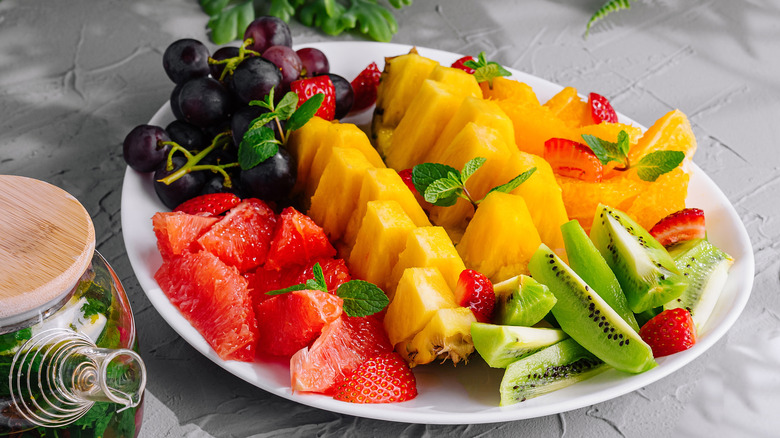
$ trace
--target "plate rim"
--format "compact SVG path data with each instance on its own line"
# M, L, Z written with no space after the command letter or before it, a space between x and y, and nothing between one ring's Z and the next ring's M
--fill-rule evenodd
M522 420L570 411L620 397L664 378L696 359L725 335L743 311L752 292L755 264L752 244L742 221L731 202L713 180L696 164L692 162L692 178L699 178L698 183L710 189L718 204L725 206L729 221L738 225L735 241L742 250L731 269L728 282L737 282L745 292L737 294L731 308L726 311L723 322L707 333L690 349L673 356L659 359L659 366L641 374L627 376L612 369L600 375L619 378L617 388L609 379L607 387L595 392L547 404L538 402L542 397L506 407L486 406L487 411L475 412L445 412L407 407L415 401L389 405L361 405L337 401L327 396L316 394L293 394L290 388L258 383L249 378L257 373L252 368L274 366L269 364L247 363L221 360L202 337L168 300L152 278L144 278L138 273L150 273L137 255L129 250L137 247L125 231L126 225L137 219L131 215L135 208L125 193L136 192L151 180L150 174L143 175L127 167L123 180L121 202L121 217L123 241L134 273L143 291L162 318L191 346L225 370L248 383L275 395L304 405L337 413L373 419L406 423L445 424L478 424ZM383 51L395 50L400 54L415 46L422 55L439 60L446 59L454 60L464 56L456 53L424 47L402 44L359 41L329 41L298 44L293 48L316 47L324 51L345 50L351 46L366 50L380 46ZM559 90L564 87L547 80L508 67L515 79L529 81L534 89L540 85ZM167 100L147 123L173 116ZM621 120L632 123L645 131L645 127L619 113ZM151 232L151 218L147 226ZM584 382L604 377L597 376Z

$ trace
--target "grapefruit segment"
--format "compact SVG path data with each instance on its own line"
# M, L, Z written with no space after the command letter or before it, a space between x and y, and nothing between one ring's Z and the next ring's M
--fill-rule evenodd
M274 234L270 247L265 265L266 268L279 270L284 267L292 265L307 265L309 261L317 257L332 257L337 253L325 234L324 230L309 217L288 206L282 212L279 218L280 222Z
M218 220L215 218L188 214L181 212L158 212L152 218L153 228L157 241L157 245L163 259L166 260L174 256L186 251L194 252L201 248L195 241L214 224Z

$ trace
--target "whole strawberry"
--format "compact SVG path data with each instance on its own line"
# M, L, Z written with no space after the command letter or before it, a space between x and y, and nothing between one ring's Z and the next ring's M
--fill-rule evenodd
M351 83L354 93L354 99L351 112L358 112L368 108L376 102L377 96L377 89L380 80L381 74L376 63L372 61Z
M461 272L458 280L455 293L456 301L460 306L470 308L478 321L486 323L491 322L495 307L496 297L494 292L493 285L485 275L477 271L470 269L466 269Z
M416 397L417 393L415 377L408 365L398 353L393 352L382 354L369 359L360 364L356 369L335 387L334 399L353 403L391 403L411 400Z
M639 333L642 339L651 347L654 357L661 357L673 354L688 349L696 343L696 338L695 327L690 312L684 308L666 309L651 319L641 327Z
M335 96L335 89L332 80L326 75L302 79L295 81L290 84L291 91L295 92L298 96L299 100L299 106L316 94L320 93L324 95L324 99L320 107L315 114L315 115L327 120L333 120L335 116L336 99Z
M189 214L196 214L208 216L218 216L239 204L241 200L234 194L230 193L213 193L211 194L206 194L194 197L184 202L175 208L174 211L180 211Z

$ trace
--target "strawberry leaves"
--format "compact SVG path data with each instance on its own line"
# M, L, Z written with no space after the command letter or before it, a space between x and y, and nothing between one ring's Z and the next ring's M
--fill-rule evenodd
M683 162L686 153L679 151L654 151L644 156L636 163L630 163L628 159L628 153L630 146L628 134L623 129L618 133L617 142L611 142L591 135L583 134L582 138L603 165L613 161L619 163L622 167L616 167L616 170L624 171L630 168L635 168L640 179L650 182L656 181L658 177L673 170Z
M415 166L412 171L412 181L416 189L424 198L428 202L436 206L451 206L455 204L458 198L463 198L470 202L476 207L484 198L477 200L473 199L466 188L466 182L487 160L482 157L475 157L467 162L461 172L450 166L438 163L423 163ZM498 191L509 193L520 185L530 177L536 169L535 167L522 173L506 183L493 188L488 193Z

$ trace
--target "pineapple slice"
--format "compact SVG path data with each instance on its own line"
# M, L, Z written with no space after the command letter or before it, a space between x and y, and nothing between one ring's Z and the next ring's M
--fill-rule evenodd
M494 284L520 274L528 274L527 264L541 243L540 238L525 202L521 196L492 191L481 203L468 226L457 248L466 266L485 274Z
M287 150L295 160L297 164L297 177L296 182L292 190L292 194L298 194L302 192L309 175L309 171L312 165L316 153L323 140L328 136L332 123L319 117L315 116L299 129L293 131L287 145Z
M395 348L406 360L411 367L430 363L435 360L444 361L448 359L456 364L462 361L467 362L468 357L475 349L471 335L471 324L477 320L471 310L464 307L438 309L426 326L408 342L402 342Z
M409 104L417 93L423 81L428 78L434 68L438 65L436 61L420 56L414 48L408 54L385 59L385 65L377 92L377 100L372 122L372 141L383 158L390 146L393 132L405 113Z
M498 77L493 79L492 87L486 82L480 83L483 93L484 99L497 100L504 100L509 99L518 102L524 102L533 105L541 105L532 87L525 83L505 77Z
M360 150L348 148L334 147L330 158L324 170L318 186L311 200L311 205L307 213L314 221L322 227L331 241L339 240L342 236L349 220L351 212L355 210L361 185L367 170L375 168L365 157Z
M388 297L392 300L396 292L396 285L400 286L399 281L407 268L416 267L436 267L441 274L451 290L455 290L460 273L466 268L464 264L446 232L442 227L435 227L429 226L416 228L410 232L407 238L404 250L402 251L394 268L387 289Z
M366 206L366 212L357 235L356 241L349 257L349 266L351 274L357 278L374 283L387 292L392 269L397 262L399 254L403 251L409 234L416 226L405 212L399 203L393 200L369 201ZM353 208L345 211L353 211Z
M386 168L384 169L369 169L366 173L355 208L352 212L343 237L344 244L351 249L355 243L356 237L366 211L366 206L369 201L378 200L396 200L405 212L416 226L431 226L427 216L414 197L412 193L395 170Z
M406 268L399 282L396 294L387 308L384 320L384 325L390 341L393 346L406 339L410 339L424 328L439 309L457 307L452 293L440 271L434 267Z
M423 82L417 94L411 102L404 116L393 133L391 147L385 151L386 162L389 167L399 170L410 168L421 162L424 154L434 143L466 96L479 96L480 91L474 78L470 77L474 88L464 88L460 82L441 82L430 79ZM460 71L465 75L470 76L466 72Z

